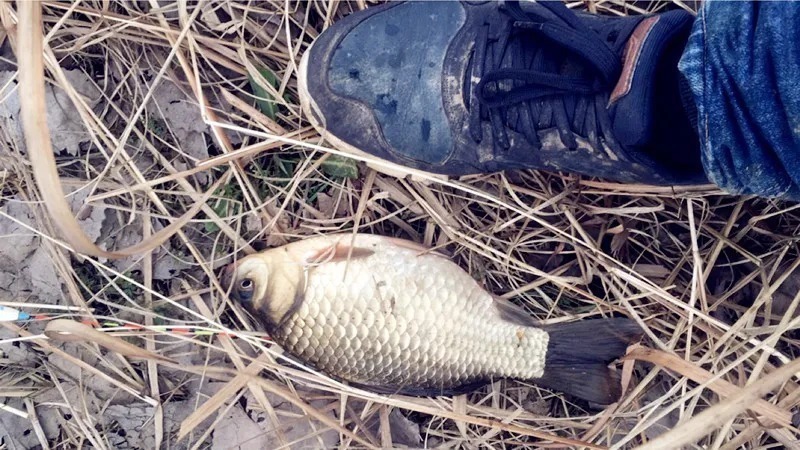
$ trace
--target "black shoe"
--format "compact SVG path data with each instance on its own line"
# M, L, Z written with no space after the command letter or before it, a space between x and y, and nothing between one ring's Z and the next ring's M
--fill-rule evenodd
M698 139L681 101L683 90L677 66L693 21L692 15L679 10L651 16L609 17L571 12L560 2L517 3L435 1L391 3L349 15L323 32L303 56L299 77L301 104L314 125L332 145L349 152L368 154L394 164L375 168L400 175L411 169L452 176L525 168L564 171L627 182L654 184L690 184L707 182L701 166Z

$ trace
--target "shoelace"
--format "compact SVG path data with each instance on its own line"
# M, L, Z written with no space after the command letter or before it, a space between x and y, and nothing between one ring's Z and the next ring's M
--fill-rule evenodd
M602 31L605 36L590 28L561 2L539 1L531 8L542 8L554 16L549 18L535 11L526 11L515 1L501 5L501 9L510 19L498 30L490 30L488 22L478 33L473 57L469 99L478 103L470 108L470 134L476 142L482 141L481 121L489 119L496 145L505 150L510 147L506 128L513 113L518 129L533 146L542 148L536 128L555 126L563 143L570 149L578 148L572 130L588 139L596 147L601 138L615 151L619 146L613 138L611 121L606 110L610 88L617 82L621 69L620 55L626 40L616 38L621 34L627 36L638 21L625 21L626 30L609 28ZM544 45L568 52L583 61L592 73L570 76L544 70L546 63L543 59ZM522 48L525 34L537 40L534 48ZM578 96L568 105L575 110L569 121L565 96ZM534 51L532 62L528 65L524 56ZM511 67L501 65L510 55Z

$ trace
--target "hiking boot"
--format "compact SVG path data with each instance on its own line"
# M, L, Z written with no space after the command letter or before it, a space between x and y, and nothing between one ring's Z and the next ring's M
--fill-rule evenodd
M572 12L560 2L390 2L351 14L324 31L303 56L299 76L301 104L312 123L331 144L344 151L383 159L375 168L383 172L401 175L420 171L449 177L514 169L538 169L576 173L625 182L663 185L704 183L698 140L682 98L691 96L676 68L694 19L685 11L672 11L652 16L610 17Z

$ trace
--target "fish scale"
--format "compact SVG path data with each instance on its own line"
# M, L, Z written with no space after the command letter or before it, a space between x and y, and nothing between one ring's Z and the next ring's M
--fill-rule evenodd
M493 380L503 378L521 379L603 405L615 402L622 393L619 378L607 365L624 354L628 345L643 335L635 321L619 318L586 320L543 327L525 311L484 291L468 273L449 260L409 241L365 234L312 237L246 257L226 267L219 282L264 326L274 340L295 358L327 374L377 392L417 395L446 395L468 391Z
M542 375L548 337L544 331L507 322L492 311L493 300L469 275L447 260L434 254L422 255L409 249L378 246L369 257L321 264L308 269L303 303L273 337L288 350L322 370L356 382L373 385L396 386L412 385L426 387L461 385L483 379L508 377L535 378Z

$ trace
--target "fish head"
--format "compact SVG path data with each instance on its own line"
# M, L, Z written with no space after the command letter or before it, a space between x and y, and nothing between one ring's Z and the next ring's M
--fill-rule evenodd
M279 250L274 250L250 255L225 267L220 274L219 281L227 294L267 327L268 331L278 326L303 299L302 281L304 274L302 265L297 263L292 253Z
M225 267L220 274L220 282L223 288L230 298L236 301L251 313L258 316L268 311L268 290L270 278L269 264L257 255L251 255Z

